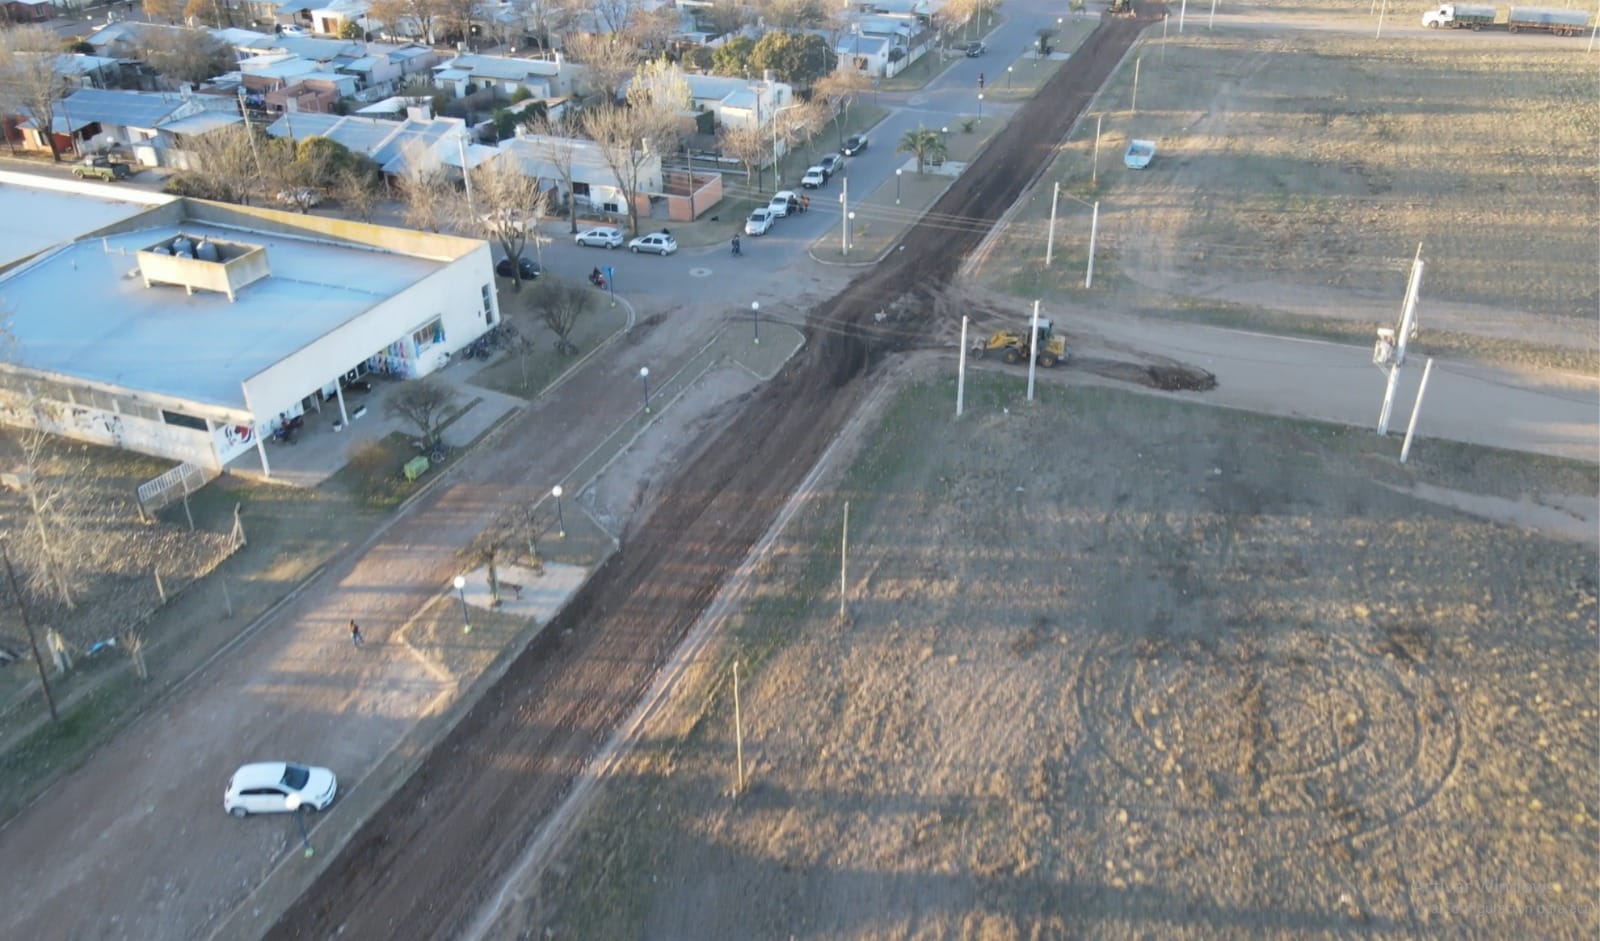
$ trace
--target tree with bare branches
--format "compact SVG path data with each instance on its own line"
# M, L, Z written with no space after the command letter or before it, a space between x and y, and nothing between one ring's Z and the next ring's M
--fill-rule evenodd
M571 135L577 131L567 120L553 121L546 115L536 120L531 129L534 138L525 139L535 152L555 169L560 181L561 191L567 195L567 216L569 220L569 233L577 234L575 202L572 197L573 187L573 167L578 143Z
M237 67L237 57L229 45L206 30L173 30L156 28L145 30L141 35L141 54L146 65L158 72L170 88L176 88L183 83L195 84ZM206 3L205 8L210 12L212 4Z
M163 188L165 192L238 203L248 203L251 196L264 190L268 186L262 154L272 143L259 129L242 125L231 125L202 134L185 136L179 149L185 154L185 170L169 178Z
M169 25L175 25L181 17L184 5L184 0L142 0L141 7L150 23L165 23Z
M62 100L70 95L73 89L63 76L56 73L55 64L62 43L53 31L45 27L26 25L0 31L0 104L7 113L29 115L45 140L55 161L62 159L53 132L55 118Z
M626 107L608 105L586 113L585 127L590 137L596 142L626 204L632 231L639 232L637 199L647 181L644 176L646 170L662 151L674 148L687 120L685 113L691 100L687 81L676 64L649 63L637 71L628 88Z
M513 259L512 272L514 293L522 289L521 267L514 262L520 260L529 239L534 238L537 251L538 226L544 215L545 196L536 178L524 174L514 162L503 158L477 166L470 172L475 204L469 209L463 201L452 203L452 219L460 230L498 245L506 258Z
M414 30L416 38L429 43L434 41L435 22L441 14L439 0L370 0L368 11L370 18L382 22L390 36L407 36Z
M345 210L357 216L364 222L371 223L377 206L383 195L382 185L378 174L362 169L348 167L339 172L331 187L334 196Z
M451 415L459 395L454 388L429 377L404 382L390 395L384 409L390 417L402 419L418 431L424 448L430 447L439 440L444 425Z
M638 58L636 45L626 37L614 35L578 34L567 41L566 52L572 60L582 65L586 86L590 94L600 97L605 104L614 103L624 82L632 73Z
M75 580L81 563L98 555L70 513L71 504L80 499L84 487L78 482L87 471L87 462L74 457L44 425L57 418L43 414L47 404L36 400L33 404L39 426L23 429L13 429L8 432L12 483L27 503L26 525L16 526L18 555L28 573L27 581L34 591L51 596L69 611L76 606Z
M761 127L755 125L733 126L724 125L719 132L720 149L723 154L739 161L746 169L749 189L753 192L760 192L761 181L758 175L758 169L768 152L770 142Z
M848 110L856 99L871 88L871 78L863 72L853 68L840 68L819 79L813 87L813 100L820 100L826 103L835 117L840 145L843 145L843 130L848 121Z
M403 169L398 185L403 206L403 218L409 227L437 233L443 221L446 209L455 196L454 188L443 166L429 145L421 141L413 140L402 147Z
M577 353L580 349L570 338L580 321L594 309L598 292L586 285L564 280L555 276L546 276L534 285L526 299L525 306L518 305L525 316L535 317L556 336L555 347L559 354L570 355ZM522 335L531 336L532 330L520 329Z

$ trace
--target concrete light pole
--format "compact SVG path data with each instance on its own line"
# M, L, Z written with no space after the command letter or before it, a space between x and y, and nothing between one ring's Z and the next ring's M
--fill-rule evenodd
M903 168L897 168L895 172L896 186L896 205L901 204L901 178L903 174Z
M643 410L645 414L650 414L651 410L650 405L649 380L649 370L647 366L641 366L639 372L640 377L643 389Z
M977 121L981 124L982 114L982 105L984 98L983 92L981 92L977 94Z
M555 485L552 490L552 494L556 501L556 505L558 517L558 538L564 538L565 534L562 502L563 488L559 485Z
M753 333L754 336L753 345L759 345L759 315L760 305L758 301L751 302Z

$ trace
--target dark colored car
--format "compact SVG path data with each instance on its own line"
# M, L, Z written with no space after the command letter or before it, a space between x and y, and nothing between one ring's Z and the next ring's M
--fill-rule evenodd
M531 280L537 278L540 273L539 265L533 260L525 257L517 258L516 267L521 280ZM513 276L513 263L511 259L506 258L498 261L495 270L498 276L509 278Z
M865 135L853 135L845 140L842 151L846 156L854 156L867 149L869 141Z
M965 53L966 57L982 57L987 51L985 44L980 41L973 41L966 46Z

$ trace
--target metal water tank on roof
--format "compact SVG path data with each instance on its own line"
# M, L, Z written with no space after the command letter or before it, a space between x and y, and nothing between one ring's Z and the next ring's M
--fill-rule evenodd
M215 244L208 240L202 240L196 248L195 253L198 258L205 261L215 262L220 260L220 254Z

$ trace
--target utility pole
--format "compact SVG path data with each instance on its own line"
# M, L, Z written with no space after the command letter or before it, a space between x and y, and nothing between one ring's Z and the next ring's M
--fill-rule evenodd
M25 629L49 710L52 721L60 721L53 695L37 644L36 638L28 616L25 601L20 589L9 554L8 545L0 539L0 556L3 560L10 586L17 603L19 617Z
M848 219L849 215L848 208L848 176L842 182L840 199L842 207L841 212L841 250L843 255L848 255Z
M1092 280L1096 247L1098 219L1098 201L1094 201L1092 213L1091 232L1084 286L1086 290L1092 287Z
M1180 35L1183 34L1185 21L1187 0L1182 0L1180 7L1179 30Z
M1137 114L1137 109L1136 105L1137 99L1137 91L1142 57L1136 58L1130 106L1130 114Z
M1405 464L1408 458L1422 403L1431 373L1433 360L1431 357L1426 360L1423 374L1404 440L1399 462Z
M1097 186L1097 178L1098 156L1100 151L1101 133L1103 114L1097 114L1096 119L1096 131L1094 147L1094 154L1092 168L1092 185Z
M842 533L841 538L841 563L840 584L839 617L842 622L846 617L847 571L849 501L845 501L844 508Z
M1049 226L1047 236L1047 252L1045 262L1045 268L1050 267L1053 256L1053 243L1059 197L1060 183L1056 182L1053 188Z
M1212 29L1214 24L1214 18L1216 7L1216 0L1212 0L1208 20L1208 30Z
M1040 302L1036 298L1033 308L1029 352L1029 361L1027 395L1027 401L1034 402L1035 379L1037 362L1037 349L1039 322L1039 310Z
M1424 265L1420 255L1422 247L1420 243L1412 267L1398 333L1393 339L1393 350L1388 363L1388 380L1377 429L1379 435L1386 435L1398 384L1400 370L1404 362L1407 345L1411 334L1415 332L1415 312Z
M967 346L968 316L964 315L962 321L958 363L958 381L956 411L956 418L962 417L964 405L964 393L965 365Z
M467 137L467 132L465 127L458 139L458 146L464 183L466 201L469 214L476 215L473 206L473 195L470 177L470 169L468 165L468 154L466 141Z

